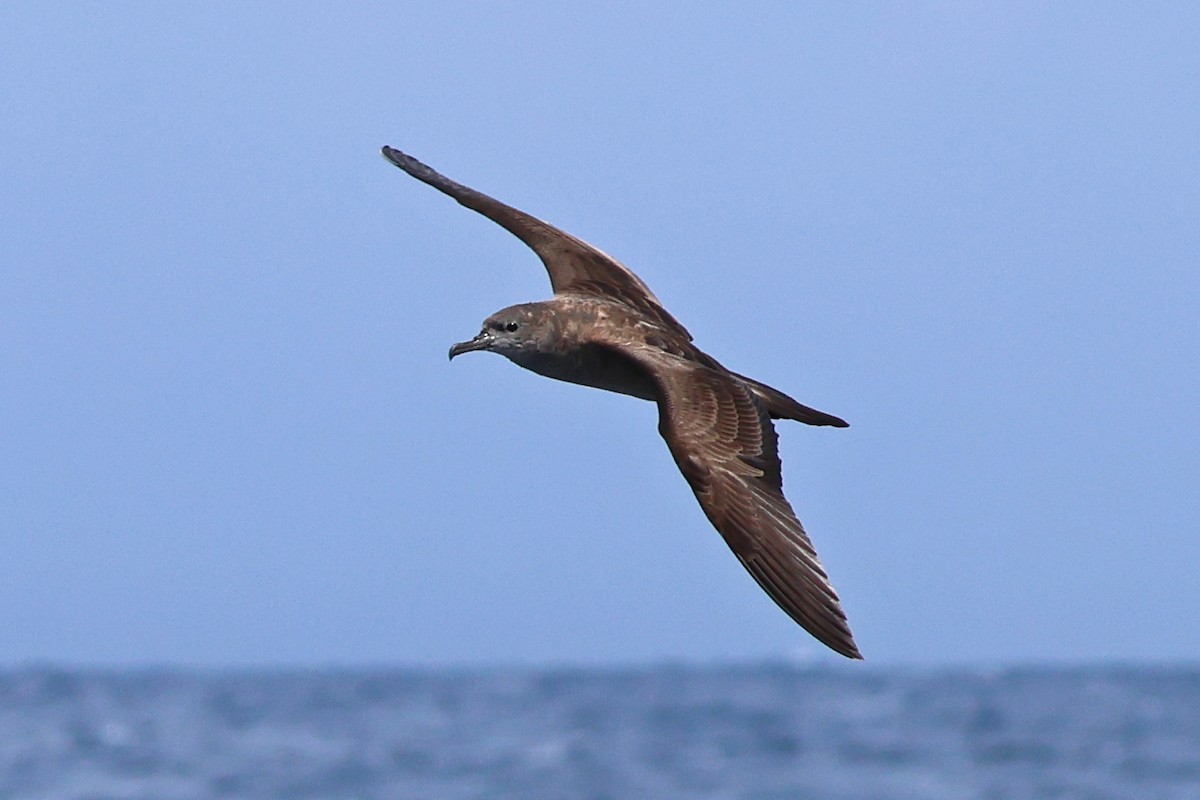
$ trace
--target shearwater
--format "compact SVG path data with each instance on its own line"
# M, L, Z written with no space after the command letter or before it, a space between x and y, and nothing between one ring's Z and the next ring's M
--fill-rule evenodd
M583 241L528 214L452 180L398 150L385 146L382 154L397 167L505 228L532 249L546 267L554 294L551 300L509 306L489 316L476 337L450 347L449 358L471 351L491 351L543 376L655 401L659 410L659 431L708 518L759 585L792 618L822 643L848 658L861 658L838 598L808 536L782 491L781 463L772 419L793 419L810 425L847 426L844 420L803 405L778 390L727 369L692 343L692 336L662 305L641 279L615 259Z

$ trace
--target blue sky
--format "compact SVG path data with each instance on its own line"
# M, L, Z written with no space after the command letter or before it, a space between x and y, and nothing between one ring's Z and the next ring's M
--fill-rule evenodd
M630 265L717 359L852 422L848 431L780 425L786 488L838 587L864 655L875 664L1200 658L1200 422L1200 269L1200 13L1185 5L948 3L560 6L290 4L288 12L242 4L5 5L0 21L0 543L0 664L466 664L782 658L838 663L762 595L707 523L658 436L653 405L539 378L493 356L445 357L496 308L550 294L540 263L504 231L400 173L377 155L386 143L590 241Z

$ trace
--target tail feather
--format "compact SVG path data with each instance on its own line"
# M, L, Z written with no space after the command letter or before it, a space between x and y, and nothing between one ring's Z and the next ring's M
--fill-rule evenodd
M789 419L816 426L830 426L842 428L848 427L848 423L840 418L804 405L776 389L744 376L738 375L740 379L746 382L765 405L771 417L775 419Z

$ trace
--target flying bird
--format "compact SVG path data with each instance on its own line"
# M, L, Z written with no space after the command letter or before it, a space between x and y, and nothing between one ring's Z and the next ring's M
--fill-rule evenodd
M670 314L642 280L620 262L591 245L539 219L448 178L403 152L384 146L383 157L402 170L500 225L531 248L547 269L554 295L550 300L509 306L487 317L475 338L451 346L449 358L473 351L491 351L543 376L654 401L659 409L659 431L705 513L740 562L777 605L818 640L847 658L861 658L838 598L808 536L783 493L781 467L773 419L788 419L819 426L848 427L844 420L801 404L777 389L731 371L695 346L689 332Z

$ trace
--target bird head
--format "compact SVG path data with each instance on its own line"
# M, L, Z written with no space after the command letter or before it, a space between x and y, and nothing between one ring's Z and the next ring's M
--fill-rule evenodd
M552 314L538 304L532 303L508 307L493 314L484 321L480 333L470 340L454 344L449 351L450 360L463 353L480 350L493 351L519 362L521 356L551 349L555 334Z

